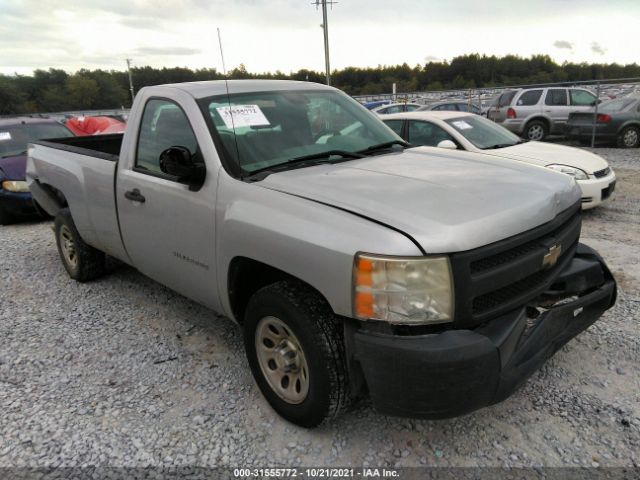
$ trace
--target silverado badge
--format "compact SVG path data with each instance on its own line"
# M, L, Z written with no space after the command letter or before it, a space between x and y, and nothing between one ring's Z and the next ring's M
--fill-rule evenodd
M542 263L543 268L550 268L554 266L557 262L560 255L562 251L562 246L557 244L552 246L548 249L548 252L544 255Z

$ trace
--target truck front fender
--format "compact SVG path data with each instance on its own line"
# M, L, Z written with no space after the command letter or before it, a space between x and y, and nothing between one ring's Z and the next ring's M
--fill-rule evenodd
M218 271L219 296L226 315L241 323L230 299L229 273L233 262L239 258L255 261L306 283L322 294L336 314L349 317L352 313L352 271L355 253L360 252L402 256L422 256L422 251L402 233L351 213L306 199L261 187L257 184L245 183L222 175L219 185L216 218L216 252Z

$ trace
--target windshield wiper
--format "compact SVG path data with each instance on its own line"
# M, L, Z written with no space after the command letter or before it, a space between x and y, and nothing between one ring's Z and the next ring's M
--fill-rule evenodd
M357 152L362 154L387 149L395 145L400 145L406 148L413 146L409 143L401 140L395 140L387 142L371 146L365 149L364 149Z
M493 149L497 149L509 147L517 145L530 141L525 139L521 139L514 143L506 143L498 144L490 146L483 148L484 150Z
M341 150L330 150L327 151L295 157L279 164L258 169L251 172L244 178L251 178L249 179L261 180L270 174L275 172L285 170L294 165L298 164L302 166L307 166L316 165L320 163L337 163L343 160L364 158L366 156L357 152L352 152ZM328 159L333 156L341 157L341 159L333 160L329 161ZM314 160L322 160L322 162L317 162ZM257 177L255 176L258 174L262 174Z
M517 142L515 143L509 143L497 144L490 146L484 148L484 150L495 149L497 149L509 147L519 144L521 142Z

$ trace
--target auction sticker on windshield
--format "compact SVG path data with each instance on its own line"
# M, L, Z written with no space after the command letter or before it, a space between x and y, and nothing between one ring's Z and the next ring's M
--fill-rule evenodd
M10 132L0 132L0 141L7 141L12 139Z
M241 127L263 126L267 126L271 125L258 105L234 105L232 106L217 107L216 109L222 118L225 124L228 128Z
M459 129L459 130L472 129L473 127L465 121L461 120L462 121L453 121L452 123L455 127Z

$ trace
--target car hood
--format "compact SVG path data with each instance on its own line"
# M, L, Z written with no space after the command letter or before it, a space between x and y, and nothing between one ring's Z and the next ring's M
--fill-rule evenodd
M561 164L579 168L589 174L607 167L608 163L602 157L582 149L578 148L541 142L531 141L500 149L488 150L484 152L494 155L506 158L510 158L530 163L541 166L545 166L551 164Z
M543 168L485 155L427 147L418 147L401 152L354 160L332 165L327 164L274 173L257 184L263 187L320 202L364 216L402 231L417 241L426 253L445 253L468 250L512 236L552 220L557 214L579 201L581 192L571 177Z
M11 180L25 180L27 157L26 155L20 155L18 156L14 156L2 158L0 160L0 171L5 178Z

